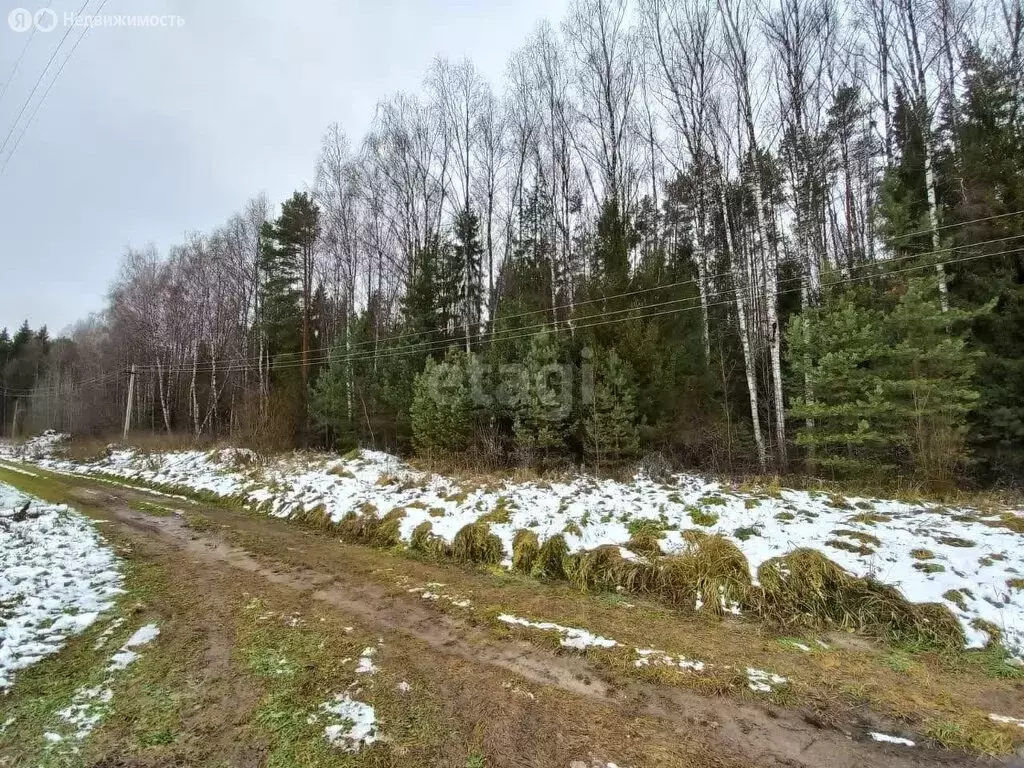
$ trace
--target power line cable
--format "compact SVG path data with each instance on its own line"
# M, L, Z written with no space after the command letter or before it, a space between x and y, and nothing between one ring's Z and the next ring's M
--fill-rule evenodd
M70 24L47 62L22 106L15 120L0 147L0 155L2 155L7 146L25 111L39 87L51 65L57 56L75 26ZM81 16L91 0L85 0L80 8L77 16Z
M398 356L436 352L449 348L462 346L465 342L464 338L440 340L416 347L383 349L375 352L320 356L306 361L297 360L274 364L272 370L294 369L304 365L327 362L333 359L343 362L361 362ZM577 323L571 328L546 324L511 330L517 332L494 340L502 342L531 337L539 330L544 329L557 333L564 333L623 322L642 320L701 309L701 306L686 306L652 313L648 313L589 323ZM823 282L823 287L858 282L921 269L933 268L940 263L944 265L959 263L995 256L1016 253L1020 250L1015 248L1002 251L977 254L957 259L911 266L901 269ZM225 374L245 370L247 366L232 364L216 367L216 372ZM622 310L632 312L666 306L678 302L678 300ZM163 366L162 371L192 372L194 366ZM469 341L471 345L478 345L492 340L490 334L484 333ZM708 303L707 308L731 304L736 300L730 298L723 301ZM778 296L799 293L802 287L779 291ZM731 288L711 294L715 297L734 292ZM802 277L784 279L780 283L802 280ZM608 317L611 313L603 313L593 317ZM156 371L155 366L139 370ZM202 372L211 372L212 367Z
M65 67L90 29L90 25L85 25L83 30L74 43L66 58L62 61L53 78L47 86L40 99L35 105L28 118L23 125L3 164L0 168L0 176L4 173L10 161L13 157L26 133ZM95 13L98 14L106 4L107 0L102 0Z
M1023 234L995 238L967 246L955 246L930 252L909 254L881 262L866 263L855 265L859 269L882 268L876 275L883 276L891 272L883 271L886 265L910 259L916 259L1001 242L1009 239L1024 238ZM205 361L195 366L187 364L160 366L161 370L209 372L213 370L223 371L228 368L236 370L246 367L246 363L260 363L262 358L244 357L221 359L215 362ZM383 339L361 342L353 346L341 359L354 359L352 350L368 347L379 349L381 345L434 333L447 333L451 329L439 327L415 333L390 336ZM687 296L662 302L624 308L596 314L604 317L677 304L681 302L700 302L700 296ZM499 342L505 340L507 334L553 327L547 322L524 327L482 332L474 335L481 339ZM332 359L338 347L334 345L308 350L310 364ZM465 335L458 338L420 342L420 350L435 351L428 347L443 348L465 341ZM613 300L638 294L643 291L635 291L596 299L562 307L571 309L591 303ZM542 313L547 314L551 309L544 309L499 318L503 320ZM642 290L648 291L695 283L693 279ZM803 280L803 275L779 280L780 284ZM733 287L709 294L708 298L733 292ZM156 365L140 365L139 370L158 370ZM711 278L729 277L732 272L723 272ZM288 354L298 356L301 352ZM937 266L933 263L924 266ZM280 362L275 368L281 367Z
M4 82L2 88L0 88L0 101L1 103L10 86L11 85L32 41L38 32L38 28L34 26L28 37L18 57L12 67L9 76ZM44 8L48 9L50 7L52 0L48 0Z

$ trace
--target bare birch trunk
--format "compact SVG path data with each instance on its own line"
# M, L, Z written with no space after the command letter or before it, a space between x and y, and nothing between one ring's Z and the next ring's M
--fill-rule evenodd
M726 248L734 285L738 322L750 404L753 433L761 471L765 472L767 468L767 457L760 423L759 406L755 366L752 357L745 293L745 285L740 271L737 267L729 219L729 209L724 190L726 181L723 178L720 188L720 201L725 221Z

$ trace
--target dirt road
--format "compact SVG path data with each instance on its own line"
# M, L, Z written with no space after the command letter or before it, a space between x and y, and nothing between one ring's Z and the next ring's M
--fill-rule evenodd
M160 652L186 662L187 669L167 672L186 691L171 720L171 743L143 748L126 735L132 726L116 722L101 731L94 765L289 765L574 766L821 766L853 768L1007 764L920 745L913 748L875 743L867 733L902 727L861 707L839 718L808 709L713 695L620 674L582 654L495 630L486 606L507 593L506 608L527 615L538 609L516 584L502 592L502 577L340 543L336 537L289 523L87 480L63 477L46 479L47 492L85 511L134 564L160 570L166 584L144 607L158 612L164 627ZM380 649L373 662L395 679L395 689L378 680L373 692L384 738L359 754L321 752L303 757L302 737L273 721L299 722L286 709L308 707L341 675L363 637ZM298 640L280 640L290 627L295 637L314 632L320 647L298 676L305 678L273 710L274 687L253 673L253 659L268 642L275 652ZM451 585L472 598L473 610L446 609L406 585ZM267 616L274 626L272 641L261 640ZM21 764L9 748L0 748L9 765Z

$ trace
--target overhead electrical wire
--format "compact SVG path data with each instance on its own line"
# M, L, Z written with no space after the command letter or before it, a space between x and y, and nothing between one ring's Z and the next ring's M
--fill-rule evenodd
M514 319L536 315L542 315L564 310L574 311L586 305L621 299L688 285L695 285L699 282L695 277L684 280L623 293L576 302L557 305L551 307L502 316L501 320L507 322ZM1003 237L983 241L965 246L952 246L922 253L917 253L856 265L856 268L885 265L907 259L945 253L956 248L981 246L1020 236L1021 235L1008 235ZM449 328L433 328L416 332L397 334L382 339L359 342L356 347L378 346L379 344L416 338L436 333L447 333ZM963 226L1006 217L1012 215L1023 215L1024 210L981 218L957 224L946 225L945 229L955 226ZM222 363L242 362L259 363L259 358L249 356L222 360ZM731 277L731 271L726 271L705 277L706 282L713 282L717 279ZM326 346L308 349L307 354L314 354L331 351L334 347ZM910 237L932 231L925 230L917 233L909 233L902 237Z
M56 82L91 27L85 24L82 32L75 41L70 51L61 63L54 76L48 84L40 99L36 103L21 129L0 169L0 176L4 173L9 163L13 157L32 123ZM106 4L107 0L102 0L96 11L97 15Z
M387 348L372 352L320 356L306 360L292 360L272 365L274 370L291 369L336 360L344 362L358 362L383 359L396 356L429 353L462 346L465 342L464 338L450 338L415 347ZM513 334L492 339L499 342L511 341L532 336L541 328L556 333L563 333L625 322L641 320L703 309L702 305L696 305L593 322L577 322L571 327L560 327L547 324L509 330ZM933 262L884 272L845 278L823 282L823 287L864 281L901 273L943 265L959 263L1018 252L1019 248L1002 251L977 254L941 262ZM212 372L213 368L200 368L190 365L160 367L163 372L174 370L178 372ZM226 364L215 368L216 372L225 374L247 369L248 365ZM671 301L616 311L636 312L646 309L653 309L678 302ZM492 341L491 335L485 332L470 340L470 346ZM708 308L734 303L734 297L724 300L707 304ZM800 292L802 287L780 291L778 295L787 295ZM729 288L710 295L715 297L733 293L735 289ZM137 370L156 371L155 365ZM614 313L603 313L591 317L597 318L604 317ZM779 282L792 282L803 278L790 278Z

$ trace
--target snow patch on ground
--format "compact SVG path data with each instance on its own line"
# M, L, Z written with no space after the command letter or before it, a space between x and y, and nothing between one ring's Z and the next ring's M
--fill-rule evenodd
M374 665L372 658L376 653L376 648L372 647L366 647L359 658L357 666L355 670L357 674L364 674L371 675L378 671L378 667Z
M915 747L915 742L905 738L903 738L876 732L871 732L869 735L874 741L879 742L910 747Z
M727 537L743 551L754 576L762 563L800 547L816 548L849 572L895 585L910 601L943 603L958 617L971 647L981 647L990 639L977 618L999 627L1006 645L1017 654L1024 653L1024 591L1008 585L1024 571L1024 537L1005 526L999 515L976 509L858 497L842 498L804 491L742 492L727 484L681 473L664 485L640 474L628 483L582 475L554 483L505 481L500 487L471 488L445 476L420 472L391 455L365 450L343 460L324 454L297 453L264 461L246 451L227 449L209 452L189 451L152 455L111 448L107 458L91 464L75 464L52 455L60 441L49 435L19 455L56 471L115 477L125 481L181 487L239 498L271 515L284 518L322 506L335 522L370 505L382 515L399 506L405 510L399 533L406 542L418 524L430 521L433 533L450 542L462 527L498 509L507 522L491 523L491 530L502 540L507 562L516 530L527 527L543 539L562 533L571 551L628 543L630 526L646 520L662 529L661 547L670 554L685 550L684 530L694 529ZM1011 523L1024 514L1024 510L1011 510ZM738 612L738 606L726 603L725 611Z
M139 657L136 649L153 641L160 634L156 624L147 624L137 630L111 658L107 666L105 679L96 686L82 686L74 692L68 706L56 713L61 722L60 733L54 732L47 733L46 737L51 743L51 749L62 754L74 754L78 752L81 742L87 738L109 712L113 702L113 686L118 675ZM113 622L103 634L107 636L124 623L122 618Z
M125 643L122 647L111 659L108 670L112 671L124 669L134 662L138 657L139 653L135 649L149 643L159 635L159 627L154 624L147 624L135 632Z
M619 645L616 641L593 634L586 630L578 628L568 627L549 622L533 622L526 619L508 614L498 615L498 620L511 625L518 625L548 631L554 631L561 635L560 645L578 650L584 650L588 647L610 648Z
M682 656L672 656L663 651L652 649L639 649L635 651L638 656L633 665L637 667L658 666L667 666L697 672L703 672L706 666L704 662L688 659Z
M788 679L775 673L748 667L746 673L750 690L763 693L770 693L776 688L788 684Z
M379 737L375 710L372 706L351 698L348 693L336 694L330 701L323 704L316 714L310 715L308 723L324 722L324 736L329 743L347 752L356 752L377 741Z
M1024 718L1015 718L1013 717L995 714L990 714L989 719L997 723L1011 725L1015 725L1024 728Z
M0 692L13 685L15 672L59 651L68 639L84 631L104 612L111 608L115 599L121 592L122 578L116 556L103 542L85 517L63 505L49 504L25 495L10 486L0 483L0 616ZM27 517L16 522L15 514L27 504Z

